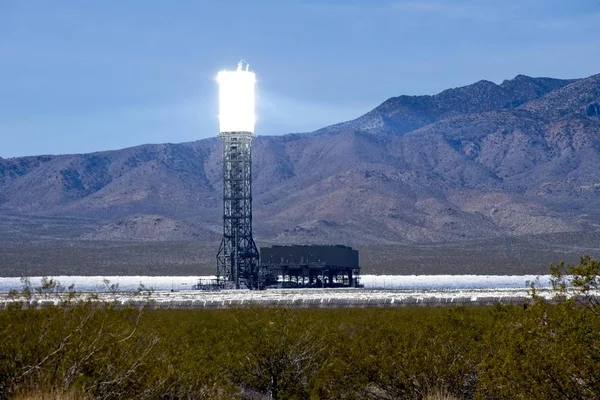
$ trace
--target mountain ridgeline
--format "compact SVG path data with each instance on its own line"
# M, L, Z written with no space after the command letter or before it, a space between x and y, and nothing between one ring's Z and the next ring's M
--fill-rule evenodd
M441 92L433 96L402 96L391 98L359 118L310 133L275 136L257 136L253 145L253 174L254 227L258 240L282 243L339 243L356 244L435 243L548 234L600 231L600 74L576 81L518 76L499 85L486 81ZM0 160L0 236L76 238L90 240L218 240L221 226L221 147L217 137L189 143L149 145L92 154L26 157ZM55 222L62 219L80 224L75 227Z

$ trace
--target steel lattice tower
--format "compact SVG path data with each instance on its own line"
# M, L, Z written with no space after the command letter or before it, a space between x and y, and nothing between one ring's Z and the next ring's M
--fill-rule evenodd
M259 253L253 239L252 228L252 203L251 144L254 127L254 73L244 70L240 64L237 71L224 71L219 74L220 92L220 135L223 146L223 237L217 256L217 279L238 288L246 287L252 289L256 289L262 286L259 274Z
M251 187L252 183L251 170L251 144L252 136L250 132L227 132L220 135L223 140L223 237L217 257L217 277L234 283L236 288L245 285L251 288L257 288L259 284L259 254L252 235L252 198Z

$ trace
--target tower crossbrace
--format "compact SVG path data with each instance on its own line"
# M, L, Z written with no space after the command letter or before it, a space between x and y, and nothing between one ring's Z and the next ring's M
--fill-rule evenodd
M220 136L223 143L223 236L217 257L217 280L230 285L234 285L237 289L245 287L252 289L261 288L263 284L260 272L259 253L254 241L252 231L252 199L251 148L252 134L248 132L222 132Z

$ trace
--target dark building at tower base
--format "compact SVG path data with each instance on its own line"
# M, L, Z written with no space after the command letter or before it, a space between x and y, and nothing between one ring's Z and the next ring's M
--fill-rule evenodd
M260 252L261 269L267 278L268 285L272 287L324 288L339 287L360 287L359 280L360 269L358 251L344 245L275 245L270 247L261 247Z

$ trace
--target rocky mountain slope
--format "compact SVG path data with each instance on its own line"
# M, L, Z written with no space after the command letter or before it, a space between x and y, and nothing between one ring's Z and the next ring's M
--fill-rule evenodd
M389 99L362 117L310 133L279 136L257 136L253 146L255 231L259 239L275 242L308 242L362 244L431 243L600 230L600 75L574 81L520 76L497 85L486 80L431 96L402 96ZM189 143L152 145L81 155L39 156L0 160L0 214L13 217L0 219L0 235L38 237L71 237L92 240L219 240L221 206L221 149L217 137ZM81 229L39 229L48 216L86 220ZM9 221L22 220L24 215L39 222L17 225Z

